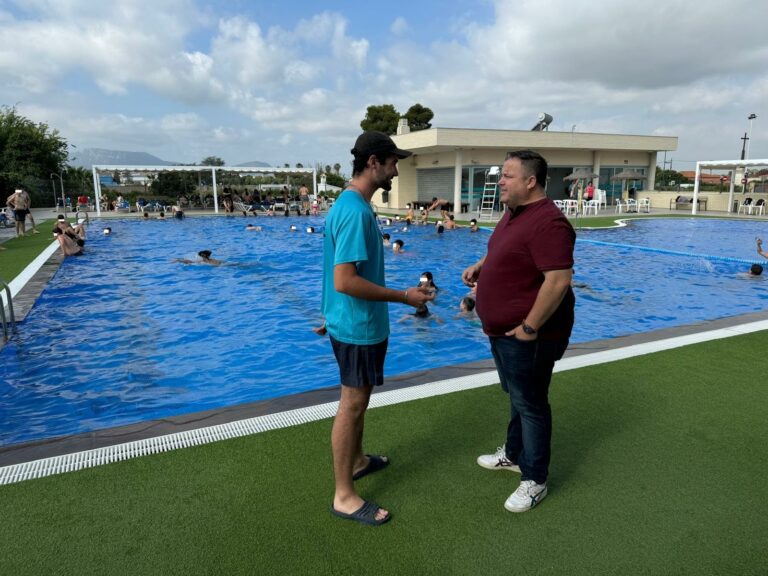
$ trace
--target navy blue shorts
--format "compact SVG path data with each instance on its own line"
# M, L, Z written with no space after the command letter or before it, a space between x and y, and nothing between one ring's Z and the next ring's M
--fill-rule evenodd
M384 378L384 364L388 343L388 338L380 343L371 345L362 345L350 344L338 341L330 337L331 344L339 367L340 381L343 386L354 387L379 386L383 384Z

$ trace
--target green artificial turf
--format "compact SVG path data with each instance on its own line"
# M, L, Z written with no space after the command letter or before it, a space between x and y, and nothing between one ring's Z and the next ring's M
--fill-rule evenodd
M391 509L393 521L375 529L332 517L328 510L332 497L329 420L67 474L0 487L0 574L180 574L410 574L719 575L768 574L768 434L765 374L761 360L768 345L768 331L557 374L552 385L554 432L549 496L535 510L519 515L504 511L503 502L517 485L517 475L506 471L492 472L476 466L475 458L502 443L508 412L506 396L495 386L371 410L366 417L366 449L391 456L391 466L357 482L361 494Z
M50 225L44 220L38 220L36 224L41 233L28 235L21 238L12 238L0 244L6 250L0 250L0 279L10 282L50 244L53 240L50 233ZM26 232L30 233L29 227Z

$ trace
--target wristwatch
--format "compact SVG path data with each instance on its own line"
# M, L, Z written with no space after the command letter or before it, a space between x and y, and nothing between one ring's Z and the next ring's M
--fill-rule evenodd
M528 325L524 320L521 325L522 328L524 332L528 335L533 335L537 333L537 330Z

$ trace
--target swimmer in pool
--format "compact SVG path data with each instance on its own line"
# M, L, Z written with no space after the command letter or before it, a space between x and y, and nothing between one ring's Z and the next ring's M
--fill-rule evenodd
M203 250L198 253L199 260L177 259L173 261L178 262L185 264L205 264L215 266L219 266L223 264L223 261L217 259L211 258L211 254L212 254L210 250Z
M424 271L420 276L419 284L416 286L422 287L426 287L430 289L435 292L439 291L439 289L436 285L433 280L433 274L428 271Z
M426 304L423 304L416 308L414 312L405 315L398 320L398 324L402 322L420 320L418 321L428 320L433 321L439 324L443 324L443 320L429 310Z
M763 257L768 259L768 252L764 251L762 248L762 239L760 238L756 238L756 241L757 253Z
M248 224L245 229L245 230L250 231L262 231L262 227L261 226L257 226L252 224Z
M739 273L738 276L748 278L760 278L763 272L763 266L759 264L752 264L750 268L747 272Z

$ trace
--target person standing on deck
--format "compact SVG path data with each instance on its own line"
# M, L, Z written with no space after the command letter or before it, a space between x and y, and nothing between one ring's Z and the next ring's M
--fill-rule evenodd
M568 344L574 320L575 299L571 287L575 233L566 217L546 195L544 190L547 174L547 161L534 151L522 150L508 153L499 182L500 200L508 209L489 239L487 253L481 260L464 270L462 279L469 287L478 283L476 311L489 338L502 389L509 395L511 415L506 434L506 443L493 454L481 455L476 462L485 469L511 471L521 474L520 486L503 504L508 511L523 512L532 508L547 495L547 480L550 457L552 421L548 392L554 363L561 358Z
M374 503L362 499L355 490L354 481L388 466L389 460L385 456L367 455L363 452L364 417L373 387L383 384L383 367L388 343L389 329L388 302L398 302L415 307L421 306L434 298L426 288L413 287L398 290L386 288L384 274L384 255L382 239L370 201L377 189L390 190L393 178L398 175L397 161L412 155L407 151L398 149L390 137L382 132L368 131L358 137L353 150L353 177L328 214L325 225L322 306L325 325L318 333L328 333L339 368L341 384L341 397L332 430L332 447L335 490L331 511L336 516L370 525L379 525L391 519L391 513Z

